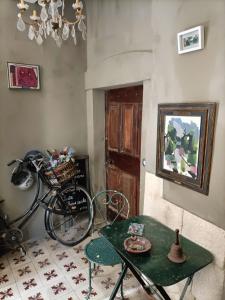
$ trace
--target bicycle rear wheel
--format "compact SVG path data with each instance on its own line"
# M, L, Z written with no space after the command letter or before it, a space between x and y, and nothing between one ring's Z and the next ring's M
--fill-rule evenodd
M49 235L57 240L61 243L68 246L73 246L77 244L83 240L88 234L91 228L93 221L93 207L90 195L83 187L77 186L75 187L72 183L70 186L65 188L56 194L56 196L51 199L48 206L50 209L45 210L45 221L46 229Z

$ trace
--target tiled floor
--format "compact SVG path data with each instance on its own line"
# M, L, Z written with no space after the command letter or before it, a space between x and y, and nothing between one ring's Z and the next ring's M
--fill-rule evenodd
M88 262L84 254L84 246L89 240L89 238L75 247L66 247L51 239L46 238L38 241L32 240L25 243L27 254L24 258L19 252L12 252L0 257L0 300L49 300L53 299L60 300L81 300L86 299L88 288ZM108 299L120 271L120 266L110 267L97 266L93 282L93 291L91 299L102 300ZM146 300L147 297L140 287L134 277L128 273L124 282L124 289L127 300ZM117 300L121 299L119 293Z

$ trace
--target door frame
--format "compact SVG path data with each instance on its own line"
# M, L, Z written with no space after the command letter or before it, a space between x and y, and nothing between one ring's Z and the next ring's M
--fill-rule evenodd
M151 108L150 95L151 87L150 74L151 70L150 66L146 65L146 60L144 60L145 65L140 72L136 72L136 68L140 68L140 61L131 59L131 64L125 65L126 72L118 72L118 66L114 59L110 63L110 67L105 68L106 63L103 63L93 69L88 70L85 75L86 102L87 108L87 145L88 151L92 193L94 193L105 188L105 91L116 88L139 85L143 85L142 121L141 137L140 176L140 189L139 193L140 197L139 206L140 215L143 212L145 184L145 168L142 164L142 160L146 157L147 146L145 137L146 135L149 118L149 112ZM116 80L114 74L117 74ZM111 72L107 72L110 68ZM99 73L99 77L95 75Z

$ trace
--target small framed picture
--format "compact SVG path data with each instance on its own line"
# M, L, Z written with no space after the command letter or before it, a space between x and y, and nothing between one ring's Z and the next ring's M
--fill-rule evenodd
M199 50L204 48L204 27L202 26L198 26L187 30L183 31L177 34L178 52L179 54L183 54L189 52Z
M216 103L180 103L178 104L160 104L158 107L158 126L156 175L168 180L204 194L208 195L212 153L213 149L214 128L216 112Z
M142 236L143 234L144 228L144 224L135 223L131 223L129 226L128 231L129 234Z
M40 67L37 65L14 63L9 62L7 63L8 75L8 87L11 89L20 89L39 90L40 88Z

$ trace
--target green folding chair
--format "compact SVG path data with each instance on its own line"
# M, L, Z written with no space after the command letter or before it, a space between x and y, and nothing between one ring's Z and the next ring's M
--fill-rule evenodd
M97 193L92 199L95 210L94 228L92 232L97 231L104 226L112 224L116 221L123 219L127 219L129 215L129 202L125 195L118 191L114 190L105 190ZM89 262L89 293L86 299L90 299L92 288L92 278L93 272L96 268L96 265L113 266L119 264L123 267L123 262L120 257L111 245L105 238L100 236L100 237L92 239L85 247L85 255ZM123 285L121 285L121 296L124 300Z

